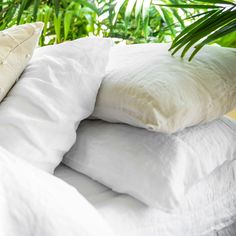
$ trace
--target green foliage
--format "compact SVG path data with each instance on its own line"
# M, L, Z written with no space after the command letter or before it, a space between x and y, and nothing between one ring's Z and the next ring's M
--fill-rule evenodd
M90 34L90 33L96 35L95 28L97 16L99 14L99 10L91 3L84 0L76 0L72 1L66 0L61 1L57 0L18 0L10 1L8 0L0 2L0 30L2 30L13 25L26 23L38 21L42 21L45 25L42 36L40 40L40 44L41 46L49 44L58 43L62 42L66 40L71 40L77 38L86 36Z
M99 23L105 26L103 32L102 30L102 35L124 39L131 43L154 42L168 42L172 41L177 34L183 29L185 28L185 24L184 20L188 18L188 22L194 21L190 17L200 12L197 10L193 10L188 12L184 10L180 9L176 9L165 7L167 4L172 3L179 4L183 2L179 0L159 0L158 3L160 3L164 6L157 5L154 0L110 0L101 8L105 9L101 15L107 14L103 21Z
M195 49L190 59L206 44L211 43L218 43L224 46L236 47L236 35L235 31L236 25L236 6L235 1L203 0L199 1L188 0L186 1L178 0L88 0L0 0L0 31L13 25L39 21L46 23L40 41L40 46L71 40L90 35L109 37L113 37L121 40L125 40L129 43L160 42L169 42L173 41L171 48L173 54L182 48L182 58L193 45Z
M20 24L37 21L42 21L46 24L39 44L44 45L62 42L66 40L70 40L89 35L113 37L124 39L131 43L171 41L180 30L184 28L184 22L180 14L184 11L157 6L150 0L95 0L93 1L79 0L3 0L0 3L0 30L16 24ZM181 1L172 1L164 0L159 2L163 4L167 4L172 2L179 3ZM184 17L188 17L193 14L187 13Z
M170 7L191 8L207 9L201 17L195 22L184 29L174 40L170 49L173 50L172 54L174 54L182 48L183 48L181 55L181 57L184 57L189 49L194 46L194 49L189 59L190 61L202 47L207 44L212 43L218 43L224 46L236 46L235 31L236 33L236 5L234 1L203 0L194 2L200 2L206 3L209 5L199 4L195 5L191 4L187 5L173 5Z
M229 34L228 35L218 39L219 40L214 41L217 43L222 46L229 47L231 47L236 48L236 31L234 32L233 32Z

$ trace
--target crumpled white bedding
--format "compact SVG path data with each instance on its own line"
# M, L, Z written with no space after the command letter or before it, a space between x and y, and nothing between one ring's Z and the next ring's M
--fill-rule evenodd
M72 185L93 204L98 211L106 220L111 227L116 236L217 236L236 236L236 156L234 160L225 162L207 177L192 188L176 214L169 214L153 208L148 207L137 200L129 196L116 193L95 181L61 164L56 170L55 175Z
M225 161L233 159L236 154L236 124L225 118L223 118L204 124L185 129L181 132L175 134L169 135L153 132L123 124L114 124L97 120L91 121L87 120L82 122L77 131L77 137L75 143L68 153L64 156L63 163L67 166L94 179L120 193L126 193L151 206L170 212L176 209L191 187L201 179L204 178Z
M103 219L87 200L72 187L59 179L36 168L10 154L6 151L0 148L0 235L3 236L111 236L112 234L109 228Z
M38 167L48 172L52 173L56 167L61 161L64 154L70 149L74 142L76 137L76 130L81 120L89 116L93 111L99 86L100 86L108 59L109 50L112 43L111 39L95 38L83 38L73 41L65 42L65 43L38 48L35 52L25 71L0 106L0 145L10 152Z

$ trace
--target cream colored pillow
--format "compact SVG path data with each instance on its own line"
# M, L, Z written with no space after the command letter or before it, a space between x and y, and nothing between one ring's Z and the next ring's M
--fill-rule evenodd
M232 49L215 46L207 46L190 62L186 59L181 59L179 55L172 56L168 50L171 45L165 44L144 44L142 45L116 46L112 49L106 75L99 92L95 109L93 116L111 122L116 122L125 123L155 131L171 133L181 130L187 127L213 120L220 117L236 107L236 49Z
M43 27L43 23L38 22L36 23L28 24L16 26L5 30L0 32L0 102L4 98L10 89L19 77L23 71L31 57L34 50L36 46Z

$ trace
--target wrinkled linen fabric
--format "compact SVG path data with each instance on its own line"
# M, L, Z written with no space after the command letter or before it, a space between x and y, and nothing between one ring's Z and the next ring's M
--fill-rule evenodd
M192 187L176 213L167 213L157 209L147 206L130 196L117 193L84 175L73 170L61 164L55 171L56 176L64 180L79 190L82 195L94 206L103 217L112 229L116 236L208 236L235 236L236 228L236 165L236 155L232 161L226 161L205 178L199 181L196 185Z
M99 214L77 190L67 184L63 181L33 166L4 150L0 147L0 235L3 236L79 236L111 236L113 235L108 226Z
M184 207L179 209L179 213L173 214L168 214L162 211L159 211L153 208L148 208L144 206L140 207L139 203L134 203L127 197L123 196L123 200L119 200L116 198L107 205L98 205L97 209L109 223L115 232L120 232L116 235L122 236L126 235L139 236L143 235L166 236L210 236L214 235L235 236L236 208L236 181L235 177L236 171L236 163L235 159L232 161L227 161L217 170L213 172L205 179L199 182L197 186L193 188L184 201L186 205L192 207ZM142 225L138 230L126 223L129 217L135 217L137 228ZM123 231L126 226L131 231L125 234L124 235ZM117 224L117 220L120 215L122 216L122 221ZM125 211L126 206L129 210ZM122 223L124 224L123 228L121 227ZM143 218L139 218L141 214Z
M35 23L27 24L15 26L0 32L0 102L6 95L10 89L19 78L21 73L25 68L27 64L32 56L34 50L38 43L39 38L44 24L41 22L37 22Z
M73 144L76 138L76 130L81 120L89 116L93 111L98 90L100 86L108 60L109 52L112 42L110 39L95 38L85 38L56 45L40 48L36 50L32 59L20 79L2 103L0 107L0 145L10 152L38 167L51 173L60 162L65 152L69 150Z
M128 194L140 200L148 205L167 211L174 211L184 197L192 186L211 172L217 167L227 160L232 160L236 153L236 123L226 118L224 118L202 125L188 128L176 134L168 135L160 133L150 132L144 129L129 126L122 124L113 124L97 120L91 121L92 120L83 121L78 129L76 142L71 149L64 157L63 162L68 166L102 183L118 192Z
M145 128L149 130L167 133L173 133L184 128L216 119L236 108L236 49L224 48L216 46L205 46L190 63L187 58L181 58L178 52L174 57L168 50L170 46L169 44L136 44L138 45L116 46L112 48L110 59L105 78L100 88L94 112L93 117L105 120L110 122L125 123L135 126Z

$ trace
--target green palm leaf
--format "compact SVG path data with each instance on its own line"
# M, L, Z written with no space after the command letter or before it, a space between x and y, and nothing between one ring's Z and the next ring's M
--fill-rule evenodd
M193 60L192 59L203 46L218 39L218 38L222 38L224 36L229 34L233 32L236 32L236 20L232 22L223 27L219 30L218 30L213 34L212 34L205 39L204 41L197 45L196 45L195 49L191 55L189 60Z
M216 4L218 5L211 5L213 6L206 5L210 10L203 16L198 20L189 26L184 29L175 39L172 44L170 49L173 55L183 47L184 47L180 57L184 57L189 49L194 46L195 49L189 59L192 60L199 50L205 45L213 42L221 37L236 31L235 18L236 20L236 6L234 2L227 1L209 0L198 1L200 2ZM193 5L189 4L188 8L201 8L202 6L201 4L196 6L195 4ZM174 7L178 7L178 5L174 5ZM180 4L179 7L183 7Z
M40 0L34 0L34 5L33 14L33 18L35 22L37 18L38 9L39 9Z

